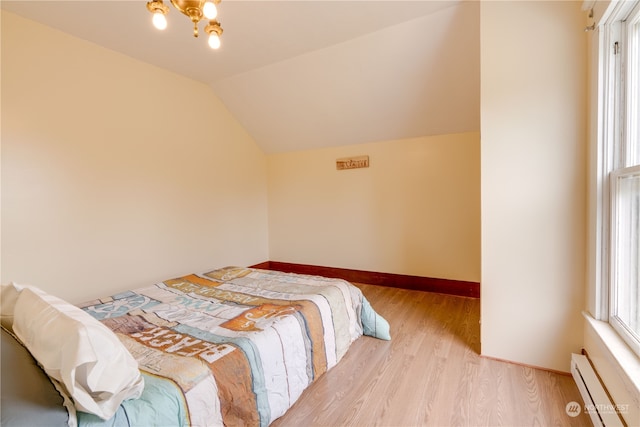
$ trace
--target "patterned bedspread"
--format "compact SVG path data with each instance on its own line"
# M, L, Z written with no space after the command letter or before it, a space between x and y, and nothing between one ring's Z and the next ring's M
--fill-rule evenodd
M174 405L172 425L267 425L284 413L313 381L341 360L353 341L364 333L389 340L387 322L375 313L358 288L341 280L244 268L229 267L202 274L194 274L84 304L82 308L113 330L138 362L145 377L145 394L140 402L125 402L126 417L133 424L151 422L160 425L158 403L152 403L155 395L163 396L162 409Z

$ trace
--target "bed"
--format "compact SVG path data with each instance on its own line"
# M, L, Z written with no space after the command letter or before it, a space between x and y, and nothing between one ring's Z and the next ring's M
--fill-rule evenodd
M228 267L200 274L193 274L74 306L33 287L11 284L2 286L2 425L41 425L40 420L47 420L46 425L115 426L167 425L228 426L266 426L285 413L308 386L342 359L351 344L363 334L386 340L390 339L389 324L377 314L358 288L343 280L238 267ZM29 371L29 375L11 375L18 370Z

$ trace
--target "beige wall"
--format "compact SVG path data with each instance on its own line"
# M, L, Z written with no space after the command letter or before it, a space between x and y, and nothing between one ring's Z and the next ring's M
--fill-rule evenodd
M579 352L583 342L582 311L585 301L586 121L586 76L587 58L584 16L580 9L581 2L481 2L482 254L481 317L482 354L489 356L569 372L571 352Z
M477 132L354 145L343 147L268 155L270 260L471 281L480 281L480 138ZM369 154L370 168L336 171L336 158Z
M2 283L12 280L33 283L74 302L177 275L228 264L249 264L267 259L482 282L482 351L485 355L568 371L569 354L582 346L581 310L584 305L585 245L585 42L580 2L482 2L481 11L482 147L477 133L389 141L339 148L264 156L206 86L2 12ZM372 166L366 170L335 171L336 157L369 154ZM482 157L482 223L480 213L480 149ZM269 199L267 224L267 178Z
M266 157L214 95L209 87L8 13L2 12L2 284L12 280L34 284L74 302L184 274L231 264L245 265L268 260Z

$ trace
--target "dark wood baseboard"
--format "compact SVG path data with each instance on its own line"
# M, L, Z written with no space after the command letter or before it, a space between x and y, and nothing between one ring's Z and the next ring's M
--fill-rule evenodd
M437 278L385 273L348 269L271 261L267 261L251 266L255 268L301 274L315 275L334 278L338 278L352 282L423 291L475 298L480 298L480 283Z

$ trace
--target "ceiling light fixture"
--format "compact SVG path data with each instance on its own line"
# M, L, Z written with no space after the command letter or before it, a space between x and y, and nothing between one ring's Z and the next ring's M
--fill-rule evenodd
M182 13L191 19L194 25L193 33L194 37L198 37L198 25L200 21L204 19L209 21L204 30L209 36L208 45L214 49L218 49L221 44L220 37L222 34L223 30L219 22L215 19L217 16L217 9L216 4L219 4L221 0L170 0L171 4ZM147 8L153 15L152 22L157 29L164 30L167 26L166 16L169 11L169 7L163 3L163 0L152 0L147 3Z

